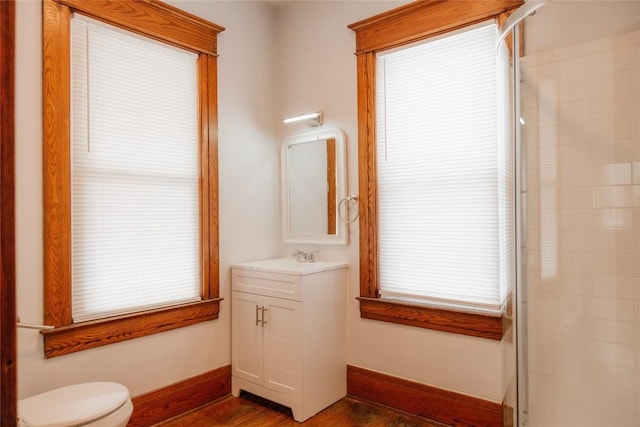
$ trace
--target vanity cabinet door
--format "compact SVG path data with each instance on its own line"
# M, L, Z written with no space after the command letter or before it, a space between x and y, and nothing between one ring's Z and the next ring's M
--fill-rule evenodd
M265 312L264 317L264 361L265 373L264 386L278 392L290 395L300 395L302 383L302 303L295 301L269 297L264 297Z
M263 328L261 324L261 309L264 297L248 293L232 291L232 333L233 375L248 380L257 384L263 384L263 366L264 360L263 356L264 340Z
M281 393L289 395L296 395L300 393L302 381L302 349L301 345L302 329L302 306L300 302L258 295L242 292L232 291L233 316L233 344L232 355L233 375Z

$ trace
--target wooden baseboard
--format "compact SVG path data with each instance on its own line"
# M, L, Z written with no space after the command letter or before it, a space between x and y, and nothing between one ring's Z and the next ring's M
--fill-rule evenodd
M501 403L497 403L399 378L349 365L347 369L347 393L354 397L371 401L417 415L452 426L503 427L503 409Z
M142 395L132 398L134 409L128 427L147 427L189 411L210 402L223 398L231 394L231 366L225 366Z

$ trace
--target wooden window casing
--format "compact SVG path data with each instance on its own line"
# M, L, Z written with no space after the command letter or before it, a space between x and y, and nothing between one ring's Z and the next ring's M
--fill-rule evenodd
M44 224L44 323L56 327L43 332L45 357L49 358L173 329L218 318L220 301L219 294L218 214L217 103L217 36L224 28L156 0L108 0L102 1L70 0L43 0L43 162ZM72 320L71 267L71 195L70 130L70 24L72 13L76 12L118 27L194 52L198 54L199 90L199 156L201 301L74 324Z
M360 314L364 318L497 340L501 340L505 329L503 317L388 300L379 298L377 211L376 142L375 136L376 122L375 100L376 64L376 53L463 28L490 19L502 19L524 3L520 0L463 1L455 0L424 0L411 3L350 25L356 36L358 111L358 133L360 257Z

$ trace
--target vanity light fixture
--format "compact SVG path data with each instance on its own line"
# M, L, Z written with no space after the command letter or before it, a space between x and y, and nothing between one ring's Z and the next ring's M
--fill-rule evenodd
M307 121L307 125L311 127L315 127L319 126L323 124L323 114L321 110L317 112L311 113L283 119L285 120L282 121L286 124L305 120Z

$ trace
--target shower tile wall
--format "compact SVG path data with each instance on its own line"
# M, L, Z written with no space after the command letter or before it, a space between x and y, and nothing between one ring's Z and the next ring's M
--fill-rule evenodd
M529 343L529 425L536 427L640 426L640 31L529 56L522 59L522 108L526 124L523 129L527 158L527 212Z

